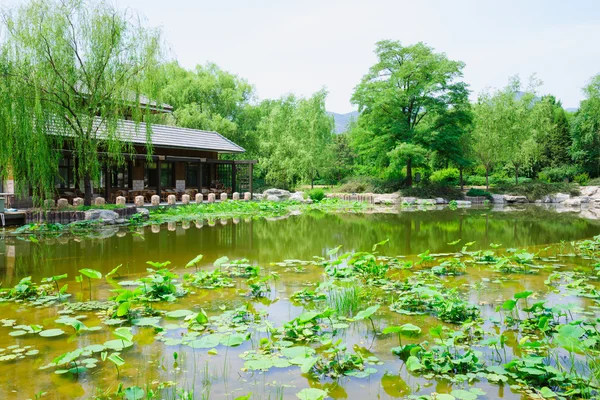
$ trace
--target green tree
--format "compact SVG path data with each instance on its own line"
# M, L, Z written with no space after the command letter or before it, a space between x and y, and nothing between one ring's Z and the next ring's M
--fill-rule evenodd
M543 96L542 101L547 103L552 114L553 128L544 144L543 154L544 156L544 163L543 167L548 166L557 167L569 164L572 160L571 156L569 152L572 145L571 133L567 113L562 106L561 102L557 100L554 96Z
M30 186L36 199L54 195L54 182L62 149L68 146L75 161L77 181L84 181L85 203L91 204L92 180L98 180L103 163L122 164L124 160L122 152L134 152L129 137L123 135L119 129L119 120L126 117L139 122L156 108L150 101L142 101L142 93L152 97L156 96L155 67L161 59L159 32L142 27L136 15L120 11L107 3L81 0L35 0L23 6L2 11L2 35L0 39L0 73L4 82L0 87L0 159L3 165L9 165L21 192ZM146 133L149 153L151 130L149 125Z
M217 65L210 63L204 66L198 66L192 71L184 69L175 61L164 66L164 73L165 79L161 92L165 101L174 107L174 111L166 122L184 127L203 130L216 131L245 148L250 154L254 155L257 149L256 136L256 121L248 127L248 110L252 111L251 102L254 98L254 88L245 80L235 75L221 69Z
M593 77L590 82L584 89L586 99L581 102L580 107L573 118L571 131L573 143L571 151L573 159L580 163L591 176L600 176L600 74Z
M399 41L384 40L377 43L375 51L378 61L362 79L355 89L351 101L358 105L360 113L358 124L363 131L362 137L368 141L361 143L368 148L371 154L377 154L380 164L394 165L399 168L398 161L404 162L407 170L406 181L407 186L412 186L412 169L414 162L429 150L440 151L452 140L456 140L460 135L459 129L453 129L469 120L468 90L466 83L461 81L464 63L448 59L444 53L435 53L433 49L422 43L404 47Z
M332 154L334 155L333 159L332 172L333 176L338 182L352 173L354 164L355 155L349 141L348 134L344 133L333 135L333 145Z
M325 107L326 92L322 90L307 99L299 99L291 94L277 101L266 101L261 104L263 116L258 126L261 147L259 167L268 183L290 187L302 180L313 183L316 178L327 174L331 167L333 158L332 153L333 118L327 114Z
M514 169L515 183L518 183L519 171L526 167L532 167L540 158L542 146L554 126L551 112L548 112L548 104L540 101L536 94L536 89L542 84L532 76L528 87L524 92L519 78L515 76L510 78L509 84L503 89L496 91L493 95L485 94L480 97L476 110L475 145L475 152L486 169L486 177L491 167L500 159L508 164Z
M479 95L478 100L474 108L473 143L473 152L476 158L486 170L486 188L489 188L489 174L494 167L501 159L500 144L501 140L500 135L500 131L496 126L497 120L495 114L491 96L488 92L484 92Z

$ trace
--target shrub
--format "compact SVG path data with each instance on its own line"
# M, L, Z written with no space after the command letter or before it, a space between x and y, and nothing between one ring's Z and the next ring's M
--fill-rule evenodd
M572 195L579 195L579 190L575 184L562 182L560 183L550 183L539 181L520 183L516 186L514 183L508 184L501 184L494 187L491 191L495 193L518 195L525 195L530 201L540 199L547 195L561 192L562 193L568 193Z
M308 195L314 202L318 202L324 199L325 195L324 190L320 188L317 188L313 189L308 192Z
M590 180L589 176L587 172L585 172L580 174L579 174L574 177L574 181L583 186L587 185Z
M591 179L587 182L588 187L589 186L600 186L600 177L595 178Z
M492 195L488 192L482 189L475 188L471 188L466 194L467 196L474 197L485 197L490 200L492 200Z
M463 199L462 191L458 188L451 186L431 183L426 185L421 185L410 188L406 188L401 190L402 195L406 197L428 198L430 199L439 197L444 198L449 200L456 199Z
M383 180L378 178L365 176L363 177L353 177L349 179L343 184L334 190L344 193L362 193L366 192L379 193L390 193L398 191L400 188L402 181L401 179L393 179Z
M539 180L547 183L556 182L554 183L562 182L566 179L573 181L575 177L579 174L580 170L577 166L572 166L566 165L560 167L548 168L543 169L539 174Z
M433 183L449 185L458 185L460 178L460 173L458 169L454 168L448 168L442 169L436 171L432 173L429 180Z
M486 181L485 176L479 176L473 175L465 178L465 184L475 186L484 186L486 185Z

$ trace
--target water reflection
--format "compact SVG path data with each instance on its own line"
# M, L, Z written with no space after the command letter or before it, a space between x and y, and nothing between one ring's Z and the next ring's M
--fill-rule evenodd
M121 263L132 273L145 271L147 260L161 261L170 260L174 266L182 266L198 254L204 254L204 261L208 264L224 254L232 259L245 258L260 264L289 258L310 259L315 255L322 255L329 249L341 244L345 250L367 250L373 244L389 237L389 245L382 251L389 255L407 255L416 254L428 249L434 254L456 249L447 244L457 239L476 242L472 249L487 248L491 242L500 243L505 247L525 247L587 238L600 233L598 222L533 207L517 212L493 212L489 210L464 209L455 211L447 210L390 214L328 214L317 212L292 216L286 219L216 219L175 222L131 230L125 227L111 227L92 234L87 239L65 235L43 239L38 243L31 242L24 237L7 237L0 242L0 275L4 286L13 285L20 278L30 275L37 279L63 272L75 277L79 268L92 268L107 272Z

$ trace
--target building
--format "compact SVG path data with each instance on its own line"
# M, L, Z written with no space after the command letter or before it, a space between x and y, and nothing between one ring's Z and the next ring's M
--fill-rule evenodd
M189 194L193 200L196 193L214 193L218 196L222 193L227 193L230 197L233 192L252 192L252 182L253 166L257 160L231 160L219 158L223 154L240 154L244 152L243 148L216 132L197 130L157 124L151 124L152 156L148 159L146 148L146 124L125 119L120 122L119 131L123 138L133 144L136 153L124 154L125 164L118 167L105 167L102 172L100 181L94 186L94 197L103 196L107 202L114 203L117 196L123 196L132 204L136 196L144 196L148 203L153 195L158 194L164 202L169 194L173 194L180 200L182 194ZM83 185L76 181L74 161L69 150L64 148L62 159L59 164L59 175L56 179L56 198L66 198L70 200L76 197L83 197ZM16 199L13 205L17 207L31 206L31 199ZM2 191L14 193L14 183L9 180ZM163 106L157 113L171 112L171 106Z

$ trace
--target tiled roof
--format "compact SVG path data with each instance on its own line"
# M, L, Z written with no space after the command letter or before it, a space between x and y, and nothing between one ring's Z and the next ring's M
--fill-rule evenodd
M151 136L153 146L157 147L161 147L189 149L211 151L222 153L244 153L245 149L216 132L199 130L170 126L155 124L151 124L152 135ZM128 120L119 121L119 134L123 135L123 139L130 141L135 144L146 144L146 123L141 123L136 126L135 122Z

